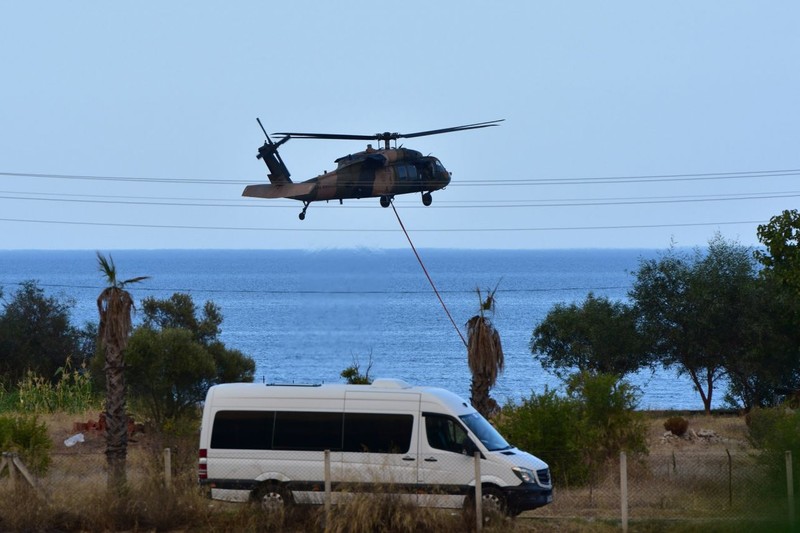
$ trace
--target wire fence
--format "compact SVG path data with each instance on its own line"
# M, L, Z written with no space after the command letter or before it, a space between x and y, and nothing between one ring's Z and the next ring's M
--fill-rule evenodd
M676 452L634 458L623 455L599 467L588 483L573 487L560 482L556 474L553 480L553 502L521 514L521 520L550 520L569 519L618 522L625 530L629 521L663 521L671 524L702 521L718 523L748 521L766 521L796 524L795 508L798 504L791 457L788 451L784 472L778 476L751 452L715 450L703 454ZM415 483L434 488L442 472L468 483L475 479L476 465L473 457L454 454L449 458L441 458L435 469L421 461L410 464L398 456L396 462L385 453L366 468L361 464L356 468L343 453L330 453L328 466L319 458L309 461L308 451L285 459L303 463L308 479L319 481L302 487L305 497L298 492L294 499L320 504L342 502L344 496L367 486L374 489L376 478L384 489L402 494L418 503L431 504L430 494L423 498L423 490L414 490ZM82 449L82 442L50 454L51 461L45 472L33 473L16 453L2 453L0 460L0 499L20 493L35 495L53 509L74 507L77 501L90 501L107 488L106 456L100 447ZM195 496L209 493L198 481L197 449L151 449L131 449L127 464L127 478L133 492L147 487ZM233 466L236 478L249 491L248 479L260 479L266 470L264 462L244 453ZM439 492L429 491L452 507L463 494L445 488ZM484 461L478 460L482 478L492 474ZM492 494L491 483L484 483L482 492Z

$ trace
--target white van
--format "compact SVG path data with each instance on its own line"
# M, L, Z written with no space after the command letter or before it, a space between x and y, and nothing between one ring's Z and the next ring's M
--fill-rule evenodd
M272 385L245 383L215 385L209 389L204 406L199 448L199 481L210 489L211 498L233 501L261 500L263 504L324 503L325 451L329 451L330 479L335 497L356 489L368 491L377 485L405 495L421 505L456 508L464 506L475 493L475 451L479 451L483 500L513 514L543 506L552 501L552 486L548 465L536 457L510 445L472 406L451 392L438 388L413 386L396 379L377 379L370 385Z

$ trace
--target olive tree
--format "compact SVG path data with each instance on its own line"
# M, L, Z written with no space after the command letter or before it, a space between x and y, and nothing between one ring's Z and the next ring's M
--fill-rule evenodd
M596 297L590 292L581 304L556 304L548 313L542 322L534 329L530 343L530 349L543 368L552 372L562 379L567 379L568 375L576 371L597 374L611 374L622 377L647 365L649 360L637 328L636 314L632 306L622 302L613 302L604 297Z
M143 323L132 334L126 353L129 368L128 381L132 396L144 405L146 411L158 425L189 413L205 396L207 390L211 385L228 382L252 381L255 373L255 361L238 350L228 348L217 338L221 332L222 314L214 302L206 302L201 315L189 294L177 293L166 299L145 298L142 302Z
M717 235L709 241L708 251L695 249L693 253L685 253L672 248L660 258L641 261L630 293L638 315L640 329L651 353L666 367L674 367L682 374L688 375L700 395L706 412L710 412L717 381L725 375L728 362L744 355L752 345L748 338L750 319L748 312L750 289L756 276L751 250Z

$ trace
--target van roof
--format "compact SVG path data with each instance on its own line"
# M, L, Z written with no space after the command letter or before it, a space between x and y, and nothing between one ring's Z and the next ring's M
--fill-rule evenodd
M316 399L344 399L346 393L364 393L389 394L393 396L405 393L418 394L422 396L422 400L433 400L448 407L452 411L462 413L473 410L469 403L450 391L441 388L424 386L414 386L402 380L391 378L380 378L374 380L372 384L366 385L336 384L289 384L229 383L212 386L208 391L207 402L213 398L216 400L238 398L245 399L293 398Z

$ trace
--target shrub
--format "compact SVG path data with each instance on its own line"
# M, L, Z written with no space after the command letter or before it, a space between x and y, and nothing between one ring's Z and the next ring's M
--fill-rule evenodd
M636 388L627 382L612 374L595 374L587 372L573 374L567 381L567 394L581 403L586 444L596 462L601 462L607 459L615 458L622 451L633 454L646 454L648 451L646 442L647 428L642 415L636 411L638 400Z
M688 420L680 416L674 416L668 418L664 423L664 429L679 437L683 436L686 432L688 428L689 422Z
M785 487L786 471L785 451L792 451L793 469L796 473L800 467L800 411L782 407L761 409L755 408L748 414L749 438L753 446L761 450L758 460L768 468L772 474L769 478L776 482L776 488ZM795 492L800 488L800 476L794 476Z
M14 417L0 416L0 451L17 453L28 470L37 475L42 475L46 473L51 461L49 453L52 447L52 443L47 434L47 427L44 422L39 423L37 416L18 416Z
M589 468L585 460L580 417L581 405L574 400L556 395L555 391L546 389L541 395L533 394L519 404L512 402L503 407L500 414L495 421L501 433L516 446L532 453L548 463L553 479L567 486L574 484L584 484L588 480Z
M578 373L569 378L566 398L546 389L540 396L535 394L518 405L512 402L505 406L496 421L499 430L515 445L538 456L550 465L552 480L565 486L586 484L593 479L608 459L614 459L622 450L634 454L647 454L646 437L646 426L641 416L634 411L636 404L635 390L627 382L619 380L616 376L604 374Z

